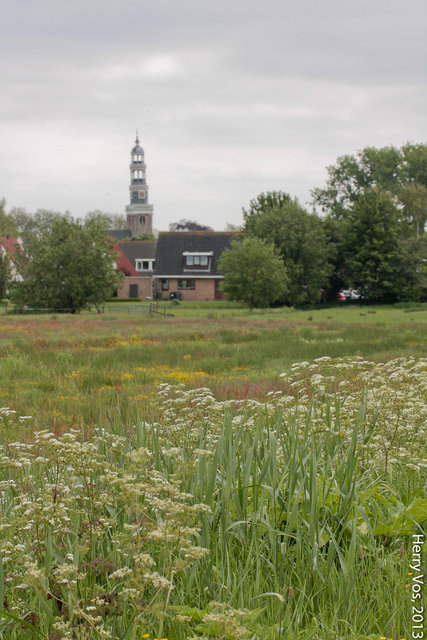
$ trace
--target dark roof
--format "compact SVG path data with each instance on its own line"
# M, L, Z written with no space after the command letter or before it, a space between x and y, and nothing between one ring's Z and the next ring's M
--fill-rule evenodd
M219 258L223 251L229 247L233 239L235 239L240 234L236 232L222 232L201 231L197 232L161 232L158 237L155 267L155 276L189 276L189 272L184 270L184 252L213 252L211 267L209 272L199 271L193 271L194 275L210 277L218 275L217 263Z
M120 248L130 261L135 267L135 259L154 259L156 255L156 249L157 241L129 241L127 242L118 242Z
M132 235L130 230L128 229L120 229L118 230L109 230L108 233L111 237L113 237L117 242L126 238L130 238Z

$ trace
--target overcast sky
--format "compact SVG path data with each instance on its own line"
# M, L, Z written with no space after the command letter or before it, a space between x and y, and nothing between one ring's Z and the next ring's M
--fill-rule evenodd
M7 208L67 210L79 217L93 209L123 213L129 200L129 162L137 128L144 148L155 229L167 230L170 223L186 217L222 230L227 223L242 224L241 209L262 191L282 189L306 204L310 199L310 189L325 185L327 167L341 155L369 146L401 145L407 142L426 142L427 106L426 92L427 10L426 0L264 0L256 2L252 0L120 0L69 0L3 0L0 25L1 47L0 197L6 197Z

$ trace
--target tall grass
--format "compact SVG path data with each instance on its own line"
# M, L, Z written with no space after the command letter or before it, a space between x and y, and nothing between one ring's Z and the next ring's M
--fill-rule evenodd
M11 443L1 447L0 591L5 595L0 632L3 638L137 639L145 636L182 640L190 638L273 640L280 639L377 639L381 636L405 638L410 630L410 595L407 583L410 534L419 531L427 516L422 457L423 425L417 422L427 408L419 394L425 382L425 362L399 360L386 366L360 361L322 359L316 363L301 363L286 381L299 390L296 396L271 395L265 402L218 402L208 389L191 390L162 384L142 415L127 419L116 406L98 426L95 435L73 432L57 437L47 431L35 432L34 443ZM325 381L334 366L352 384L339 392L325 390ZM9 431L20 419L3 411L1 427ZM396 429L384 432L385 419L393 419L399 413L405 416Z
M169 318L124 317L119 315L103 316L83 314L78 317L0 317L0 406L8 406L23 414L35 415L40 425L60 430L95 422L101 410L119 398L123 411L135 411L153 392L160 382L184 383L189 388L208 385L219 399L245 397L261 399L271 390L285 390L278 374L290 369L293 362L314 359L321 356L363 355L374 360L386 360L399 355L426 355L425 324L411 321L404 309L391 310L371 308L369 318L376 319L367 326L357 309L344 309L312 311L313 321L308 321L306 312L274 310L265 314L230 316L210 320L203 317ZM203 309L196 308L192 313L202 313ZM395 324L397 316L402 324Z

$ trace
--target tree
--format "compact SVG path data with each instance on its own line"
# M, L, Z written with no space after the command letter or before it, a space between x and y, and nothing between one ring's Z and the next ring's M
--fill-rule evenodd
M242 240L238 239L232 242L231 247L222 253L218 267L219 271L224 275L223 290L229 299L246 303L251 311L255 307L263 307L267 306L283 297L287 289L288 281L286 270L280 257L272 245L268 245L258 238L252 237L247 237Z
M422 184L416 183L409 183L401 187L398 193L398 198L401 205L402 217L402 222L405 228L403 232L406 237L414 237L418 239L422 236L427 220L427 187Z
M407 143L399 149L389 146L381 148L367 147L353 155L346 155L338 158L335 164L327 167L328 177L326 187L322 189L318 188L312 191L313 204L318 206L326 213L339 220L344 219L348 214L352 206L367 188L380 187L384 190L388 191L405 210L405 218L419 220L418 199L409 198L406 189L407 185L427 187L427 145ZM410 209L412 200L415 205L415 210ZM415 223L413 229L414 234L418 231Z
M309 213L299 205L298 200L283 192L270 192L266 194L261 194L251 202L248 210L243 209L244 221L244 231L250 236L254 236L274 245L280 254L289 277L289 285L284 301L291 305L299 305L309 301L314 302L320 300L322 289L327 289L332 269L331 258L328 248L327 237L323 222L317 215Z
M6 213L5 206L6 208L6 203L5 199L0 199L0 236L10 236L14 237L18 235L18 231L16 223L13 215Z
M9 257L6 252L3 254L0 250L0 300L6 297L8 289L10 278L10 261Z
M212 228L208 226L199 224L195 221L191 221L186 219L182 219L177 222L169 224L169 231L212 231Z
M152 242L157 240L154 234L146 232L145 232L135 236L133 236L129 238L122 240L122 242L125 241L133 242L138 241L148 241Z
M85 219L89 221L96 221L101 224L105 226L106 229L115 230L126 229L126 219L124 215L116 213L108 213L97 209L87 213Z
M408 281L400 297L402 299L423 301L427 301L427 232L421 238L409 238L403 242L403 247L405 254L408 267L412 276Z
M375 187L365 191L352 206L342 227L342 241L344 269L348 284L361 292L366 300L392 302L399 299L406 288L412 284L413 276L400 239L399 220L399 213L390 195L383 189Z
M25 242L25 255L18 255L19 269L24 281L15 283L12 290L13 299L17 304L40 308L69 309L75 311L92 304L99 309L98 305L111 296L121 279L121 275L117 271L112 252L113 241L107 234L103 224L96 220L88 220L83 223L76 221L68 215L63 216L48 211L48 215L39 215L38 224L31 232L27 232Z

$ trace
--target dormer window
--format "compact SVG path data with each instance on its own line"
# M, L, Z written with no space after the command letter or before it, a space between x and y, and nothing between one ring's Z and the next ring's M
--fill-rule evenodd
M155 260L153 259L136 259L135 262L135 267L138 272L151 271L153 271L154 267Z
M211 267L211 261L213 252L183 252L184 260L184 270L192 270L209 271Z
M206 267L208 264L208 256L202 256L194 255L196 256L189 255L187 256L186 257L186 266L198 266L198 265Z

